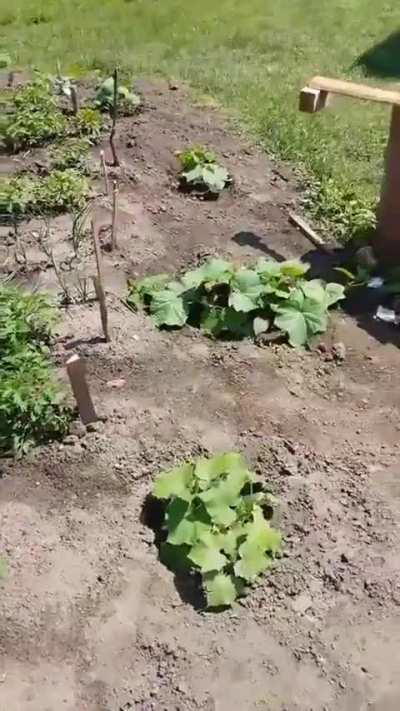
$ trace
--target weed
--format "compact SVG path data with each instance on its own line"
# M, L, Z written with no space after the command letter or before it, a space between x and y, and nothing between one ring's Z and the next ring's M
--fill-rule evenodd
M86 174L88 173L88 158L90 147L90 143L88 139L70 138L62 143L54 147L51 153L52 163L53 167L62 171L70 168L74 168L77 170Z
M204 193L211 193L217 195L231 182L229 175L226 169L218 164L215 155L210 151L202 147L194 147L178 154L182 169L180 176L181 185L185 188L198 191Z
M75 117L75 129L79 135L87 137L93 144L97 143L100 138L103 127L103 120L100 112L96 109L95 109L89 107L80 109Z
M43 214L54 214L71 210L80 210L85 206L89 192L89 186L87 180L77 170L69 169L65 170L55 170L47 177L39 178L22 175L0 181L0 215L18 218L28 215Z
M56 100L53 95L50 81L41 76L37 76L33 81L15 93L12 100L12 110L1 126L3 137L6 143L14 152L22 149L40 144L51 139L58 138L64 135L67 128L67 121L63 114L57 106Z
M172 569L179 572L193 570L200 573L209 609L231 605L238 595L244 595L246 586L254 584L262 573L272 565L275 557L281 551L281 534L269 524L264 511L270 512L274 499L255 478L240 454L232 452L214 456L210 458L202 457L193 462L188 462L160 475L154 485L153 493L155 497L167 502L164 525L165 539L160 548L160 558Z
M68 429L71 413L64 403L65 393L56 379L49 359L47 346L51 337L52 327L56 320L55 310L48 298L43 295L25 292L15 287L0 285L0 454L22 455L32 445L62 436Z
M150 311L157 326L181 327L186 323L201 327L204 332L215 337L227 335L236 338L250 336L257 337L274 328L287 335L290 344L294 346L310 345L317 334L324 332L328 324L328 308L344 297L344 286L334 283L325 284L319 279L309 280L304 278L310 266L297 261L276 262L261 258L253 268L237 267L223 259L212 259L202 266L183 275L180 280L171 280L169 276L164 274L129 283L128 305L135 307L143 305Z

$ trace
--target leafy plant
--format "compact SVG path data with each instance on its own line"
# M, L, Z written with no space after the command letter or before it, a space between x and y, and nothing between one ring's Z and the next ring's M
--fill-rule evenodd
M71 416L71 412L64 402L66 394L55 378L54 371L49 359L47 346L56 317L55 310L48 298L44 295L25 292L17 288L0 285L0 454L22 454L31 446L49 439L58 438L67 432Z
M76 132L81 136L86 136L93 144L97 143L100 138L103 127L103 120L101 114L98 110L88 107L86 107L79 110L77 114L74 118Z
M12 101L12 109L10 114L1 125L2 135L6 143L14 152L22 149L40 144L51 139L58 138L65 134L67 127L67 121L60 109L52 92L51 82L39 74L35 79L24 87L15 92Z
M90 147L90 143L88 139L70 138L62 143L54 147L51 154L52 162L53 167L59 170L65 170L70 168L74 168L82 172L87 173L88 169L88 158Z
M198 191L218 195L231 181L228 171L222 166L218 164L215 154L202 147L195 147L178 154L182 169L180 176L181 185L186 188L198 190Z
M327 314L329 307L344 298L344 286L334 283L324 284L320 279L309 280L305 278L310 265L294 260L279 263L271 260L261 259L251 268L234 265L222 259L211 259L200 267L186 273L179 279L171 279L165 274L128 282L129 294L126 302L135 309L143 305L151 314L157 326L181 327L187 323L201 328L206 334L216 337L225 335L237 338L256 337L274 328L287 335L290 344L294 346L309 345L316 334L324 332L327 327Z
M22 175L13 178L0 181L0 215L7 215L17 217L36 214L51 214L71 210L81 210L86 203L89 192L89 186L87 180L76 169L56 170L46 177L39 178Z
M270 509L274 499L257 481L240 454L233 452L216 455L210 458L202 457L193 462L187 462L159 476L154 485L153 493L156 498L167 502L164 521L165 541L161 544L160 553L161 559L174 570L195 570L201 575L208 606L214 608L231 605L238 595L243 595L246 586L254 584L262 573L273 564L274 559L281 549L281 533L271 526L265 515L265 509Z
M130 91L126 86L118 85L117 89L118 109L118 113L121 115L128 115L134 113L141 104L141 98L135 93ZM114 96L114 81L113 76L105 80L100 86L96 94L94 105L102 111L109 111L113 108Z

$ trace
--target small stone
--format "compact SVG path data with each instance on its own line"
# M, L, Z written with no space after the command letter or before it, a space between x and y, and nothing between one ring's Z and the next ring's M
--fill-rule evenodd
M345 360L346 356L346 349L345 345L341 342L340 342L333 344L332 351L335 359L342 362Z
M312 599L306 594L304 593L299 595L295 598L291 604L292 608L296 613L303 614L312 606Z
M76 435L72 434L68 435L63 439L64 446L65 445L70 445L72 446L78 443L78 438Z
M373 250L371 246L365 246L358 249L355 254L355 260L358 265L365 268L373 270L377 268L378 262L376 258Z
M77 421L72 422L69 429L69 434L77 437L80 438L84 437L86 434L86 429L82 422L79 420L75 420Z
M88 424L86 428L88 432L98 432L102 430L103 428L103 423L100 421L95 421Z

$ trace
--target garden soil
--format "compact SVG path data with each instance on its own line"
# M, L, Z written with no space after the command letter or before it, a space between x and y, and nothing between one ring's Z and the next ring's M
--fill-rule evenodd
M306 255L311 245L288 223L288 210L295 208L299 197L290 176L234 129L216 109L189 99L183 86L141 83L146 105L139 116L120 121L118 141L123 167L117 174L121 185L117 252L103 251L112 341L102 342L97 303L74 305L64 311L54 352L62 376L66 359L74 352L85 358L90 386L100 420L87 428L74 424L66 441L39 448L19 461L0 461L0 550L8 562L8 574L0 583L0 711L361 711L397 711L400 706L400 449L399 338L390 326L376 333L369 315L360 322L338 311L320 347L303 353L276 342L260 348L251 342L213 342L194 330L158 331L147 316L129 311L123 303L126 277L186 269L211 254L243 261L269 255L279 258ZM281 500L275 518L286 539L282 559L243 600L227 611L212 613L202 610L194 581L178 579L160 563L144 505L157 473L184 458L223 450L242 450L257 473ZM195 142L213 147L235 177L234 187L214 202L178 193L174 152ZM39 258L28 278L46 286L54 277ZM53 221L62 246L70 228L66 217ZM32 264L36 253L30 241L32 224L21 231ZM107 228L110 210L105 199L96 212ZM93 188L101 190L100 177Z

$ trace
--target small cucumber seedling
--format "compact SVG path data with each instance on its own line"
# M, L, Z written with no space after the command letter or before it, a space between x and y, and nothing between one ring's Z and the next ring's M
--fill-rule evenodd
M118 85L117 89L118 111L119 115L129 115L135 112L141 104L141 98L135 93L130 91L126 86ZM111 111L113 107L114 97L114 77L109 77L100 86L97 92L95 100L95 106L102 111Z
M182 168L180 175L180 183L183 188L197 191L201 193L208 193L217 196L226 187L231 183L231 179L227 170L222 166L218 164L216 157L212 152L202 147L194 147L185 151L178 153L178 157L180 161Z
M256 583L260 575L268 569L281 549L281 533L271 526L266 515L275 500L256 480L255 476L248 468L244 459L240 454L233 452L209 457L202 457L193 462L187 462L161 474L155 482L153 495L166 502L165 519L163 525L165 541L161 544L160 557L166 565L176 571L197 571L201 577L209 609L231 605L238 596L244 594L247 586Z

